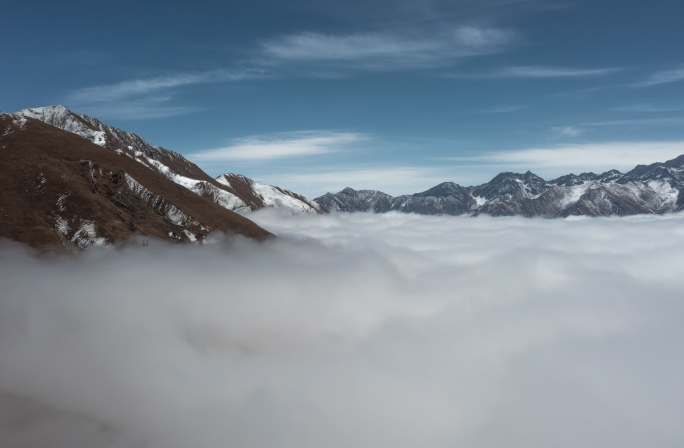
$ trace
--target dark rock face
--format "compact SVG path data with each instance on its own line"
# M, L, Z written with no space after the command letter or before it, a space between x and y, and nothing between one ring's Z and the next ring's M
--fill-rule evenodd
M639 166L624 174L616 170L611 170L601 174L590 173L570 174L548 181L531 172L521 173L504 172L498 175L489 182L478 186L466 187L450 182L442 183L424 192L394 197L378 191L367 190L357 191L348 188L336 194L329 193L317 199L323 211L373 211L377 212L396 211L421 214L475 215L545 217L630 215L639 214L660 214L684 210L684 154L670 161L644 166Z
M357 211L382 213L391 210L391 196L382 192L371 190L363 190L357 191L348 187L335 194L329 193L316 199L315 202L318 203L322 210L326 211L355 212Z
M583 184L585 182L593 181L599 178L599 175L589 172L587 173L582 173L578 175L572 174L565 175L548 182L560 186L574 186Z
M405 212L423 214L461 214L463 210L469 210L474 207L476 202L467 189L457 184L450 182L445 182L423 192L412 195L400 196L392 199L390 209Z

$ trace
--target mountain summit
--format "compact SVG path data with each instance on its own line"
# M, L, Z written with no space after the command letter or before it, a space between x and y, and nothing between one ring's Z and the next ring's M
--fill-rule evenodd
M84 247L121 241L138 234L176 241L196 241L205 238L208 233L215 230L261 239L270 234L240 214L266 207L281 207L296 212L318 213L318 206L301 196L284 189L261 184L242 176L228 175L214 179L179 153L152 145L136 134L112 127L94 118L75 113L61 105L26 109L12 114L0 114L0 236L24 242L34 246L58 245Z
M322 210L328 212L339 211L343 212L366 211L382 212L395 211L423 214L472 215L486 214L496 216L509 216L516 215L532 217L600 216L646 214L660 214L684 210L684 154L670 161L639 166L624 174L615 169L601 174L588 173L570 174L548 181L529 171L522 173L505 172L494 177L490 182L477 186L464 187L451 182L445 182L423 192L393 197L379 191L345 189L337 193L329 193L316 199Z
M262 184L243 176L229 174L220 176L215 179L206 174L203 170L179 153L164 148L151 145L138 135L109 126L95 118L73 112L63 106L47 106L27 109L15 113L17 117L37 119L49 125L80 136L97 145L124 155L160 173L173 182L209 199L227 209L240 212L254 211L266 207L282 207L294 212L316 213L319 207L300 195L281 188ZM234 178L234 185L225 181L229 176Z

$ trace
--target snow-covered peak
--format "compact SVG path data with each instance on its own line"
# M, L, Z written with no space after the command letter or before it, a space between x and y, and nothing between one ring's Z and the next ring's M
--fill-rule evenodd
M36 119L42 122L80 136L87 139L100 146L105 146L107 142L106 137L105 126L98 121L85 116L74 113L62 105L46 106L29 108L16 112L14 115L19 117Z
M238 211L256 210L263 207L280 207L299 212L318 212L318 206L298 194L273 186L257 183L243 175L230 173L213 180L200 169L181 154L152 145L136 134L115 128L86 115L76 113L61 105L26 108L12 115L17 120L35 119L52 126L77 135L122 156L126 156L159 173L175 183L228 209Z
M284 209L296 213L315 213L319 212L319 206L314 202L307 200L305 197L282 188L257 182L243 175L232 173L227 173L216 178L217 182L239 195L251 200L255 203L252 207L253 210L264 207L271 207Z
M32 118L40 119L42 121L54 120L58 120L62 119L71 113L65 106L61 105L51 105L47 106L36 107L24 109L16 113Z
M286 209L293 212L302 213L317 213L319 209L317 204L310 202L301 196L275 186L254 182L252 185L253 190L261 197L265 207L273 207Z

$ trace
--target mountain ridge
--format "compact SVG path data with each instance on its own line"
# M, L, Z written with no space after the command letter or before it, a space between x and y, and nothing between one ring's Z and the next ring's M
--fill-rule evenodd
M645 165L639 165L624 174L615 169L598 174L591 172L564 175L548 181L530 171L522 173L508 172L498 173L491 181L475 186L462 186L453 182L443 182L422 192L393 196L378 190L357 190L347 187L336 193L328 193L315 199L323 212L371 212L382 213L392 211L433 215L476 215L541 217L550 218L573 216L622 216L638 214L662 214L684 210L684 154L671 160Z
M5 114L0 116L0 237L28 244L35 247L61 247L86 248L92 246L113 244L141 236L170 241L189 242L201 241L214 230L259 240L267 239L271 234L243 216L220 206L171 181L161 173L118 152L107 149L83 137L44 123L37 119Z
M226 174L214 178L205 173L202 169L178 152L151 144L137 134L116 128L88 115L76 113L61 105L53 105L23 109L10 115L19 119L35 119L49 125L77 135L97 145L126 156L160 173L176 183L228 210L244 213L267 207L284 207L295 213L319 213L318 206L300 195L283 188L262 184L244 176L238 175L243 178L234 185L220 181Z

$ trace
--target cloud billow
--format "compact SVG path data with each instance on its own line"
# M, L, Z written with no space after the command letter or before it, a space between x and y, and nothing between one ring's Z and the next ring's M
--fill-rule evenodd
M203 247L152 245L146 248L94 250L77 257L36 257L19 247L4 245L0 251L0 359L0 438L7 446L192 447L454 447L492 448L507 445L535 447L618 446L677 446L684 442L681 381L684 365L676 354L684 332L680 323L684 237L681 216L566 220L442 217L361 214L287 218L267 211L252 217L281 237L263 245L242 240L216 241Z

